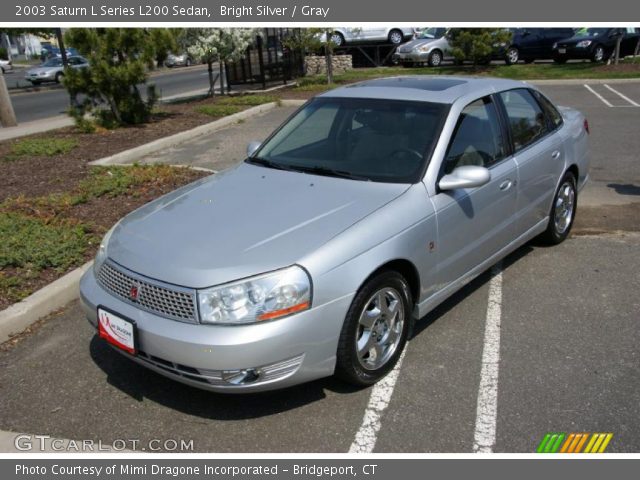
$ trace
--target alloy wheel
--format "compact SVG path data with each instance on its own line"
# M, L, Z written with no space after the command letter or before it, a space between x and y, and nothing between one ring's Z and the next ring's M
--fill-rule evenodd
M366 370L376 370L385 365L394 354L401 340L405 321L405 310L401 295L395 288L385 287L374 293L366 303L358 322L358 331L356 335L356 347L359 364Z
M564 182L560 188L556 199L554 211L554 220L556 231L561 235L565 233L571 224L573 217L575 202L575 192L573 184L570 182Z

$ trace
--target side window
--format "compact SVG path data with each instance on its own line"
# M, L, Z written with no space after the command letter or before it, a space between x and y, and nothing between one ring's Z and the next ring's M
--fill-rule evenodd
M559 127L564 122L561 115L553 104L543 95L540 92L534 91L534 94L539 103L541 104L547 117L549 118L554 129Z
M525 89L516 89L500 93L500 95L505 107L512 136L515 150L516 152L524 148L545 135L548 130L545 116L541 108L535 99L529 91Z
M461 113L452 139L449 145L445 159L444 169L447 174L452 172L455 168L465 165L474 165L488 167L505 157L506 151L506 146L501 130L496 107L491 97L485 97L474 102L465 107Z

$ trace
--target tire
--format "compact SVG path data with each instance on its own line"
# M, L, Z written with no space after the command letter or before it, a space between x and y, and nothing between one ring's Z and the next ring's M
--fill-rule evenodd
M442 63L443 58L442 53L440 50L434 50L429 54L428 58L428 62L427 62L430 67L437 67L441 65Z
M604 47L600 45L597 45L594 49L591 57L591 61L595 63L598 63L603 61L606 60L606 53Z
M61 72L58 72L55 76L55 82L59 84L62 80L64 76L65 75Z
M550 212L547 230L541 234L540 238L546 245L556 245L564 241L569 234L572 227L576 212L577 202L577 195L576 178L572 172L566 172L554 196Z
M343 35L339 32L334 32L331 36L330 40L336 45L334 46L340 47L344 45L345 43L345 39Z
M380 273L365 283L356 295L347 313L339 339L335 375L345 381L360 387L372 385L389 373L396 364L405 346L412 329L412 301L409 287L404 277L395 271L388 270ZM381 302L384 302L384 307L380 309Z
M512 65L517 64L520 57L518 48L513 46L508 48L505 54L505 63L508 65Z
M192 64L192 62L190 58L187 58L185 64L186 67L190 67Z
M402 31L397 29L394 29L390 31L388 35L388 42L394 45L398 45L402 43L404 39L404 35Z
M568 59L565 57L554 57L553 59L554 63L559 64L564 64L566 63Z

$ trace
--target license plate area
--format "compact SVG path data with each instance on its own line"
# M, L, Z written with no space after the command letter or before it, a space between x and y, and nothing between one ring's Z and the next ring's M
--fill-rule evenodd
M561 54L566 54L566 48L560 48L559 47L558 52Z
M102 338L112 345L132 355L136 355L138 350L137 345L137 331L135 322L100 306L97 310L98 316L98 329L99 337Z

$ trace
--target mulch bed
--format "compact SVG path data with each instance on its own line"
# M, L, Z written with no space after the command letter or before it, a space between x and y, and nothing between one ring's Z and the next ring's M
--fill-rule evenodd
M11 140L0 142L0 202L7 198L21 195L32 197L67 191L88 175L88 162L112 155L137 146L214 121L217 118L193 111L196 106L213 103L209 98L201 101L178 104L159 105L160 112L154 115L152 121L144 125L108 130L103 130L88 134L77 133L74 127L70 127ZM25 138L53 138L75 138L78 142L78 146L68 153L51 157L26 157L11 161L2 160L10 153L13 143Z

